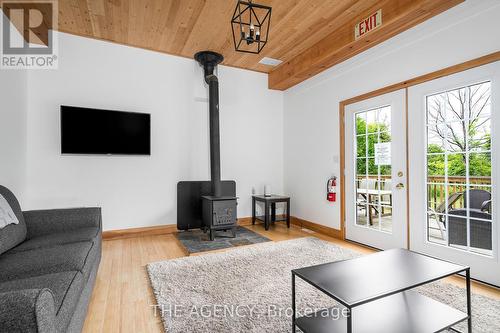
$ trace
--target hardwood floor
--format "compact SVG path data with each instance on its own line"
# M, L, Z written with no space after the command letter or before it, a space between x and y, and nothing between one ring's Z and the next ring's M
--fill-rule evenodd
M173 234L165 235L139 237L123 239L107 240L103 241L103 255L83 332L89 333L111 332L164 332L160 316L155 314L152 305L156 304L146 271L146 265L151 262L172 259L186 256L185 252ZM313 236L363 253L370 253L374 250L356 244L336 239L293 226L289 230L282 224L272 225L269 231L265 231L262 225L258 225L246 227L275 241L279 241L303 237ZM500 299L500 290L477 283L472 283L472 291L478 293ZM464 287L464 281L460 277L448 278L448 282L459 285Z

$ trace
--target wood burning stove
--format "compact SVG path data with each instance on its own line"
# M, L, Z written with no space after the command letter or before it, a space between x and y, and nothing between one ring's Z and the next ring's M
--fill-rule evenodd
M210 233L210 240L214 240L215 235L214 234L216 230L232 230L232 236L235 237L235 233L237 220L237 201L235 197L225 197L203 196L202 208L203 226L204 230Z
M205 81L209 87L209 105L210 141L211 188L212 190L211 196L202 196L202 208L203 230L210 232L210 239L214 240L214 234L216 230L232 230L234 238L237 224L237 198L230 196L222 196L222 189L220 169L220 145L219 122L219 90L218 77L213 73L217 65L223 61L223 56L217 53L209 51L203 51L195 54L194 58L203 66Z

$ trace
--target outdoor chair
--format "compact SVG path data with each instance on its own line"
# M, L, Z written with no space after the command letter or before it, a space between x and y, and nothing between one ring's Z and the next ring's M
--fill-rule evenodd
M484 190L474 189L469 191L469 198L466 191L463 193L464 199L464 207L450 210L448 220L449 226L448 235L450 244L456 245L467 246L467 241L467 213L469 210L470 224L470 246L476 248L492 250L492 226L491 203L491 193Z
M468 208L470 206L470 210L485 211L490 212L491 208L491 193L485 190L475 189L471 189L473 190L469 190L470 199L467 198L467 192L464 192L464 208Z
M476 248L490 250L492 250L492 217L490 213L476 210L469 210L470 221L470 246ZM449 239L448 240L449 244L454 245L467 246L467 219L465 218L467 215L467 208L463 208L450 211L448 219L449 226L448 235Z

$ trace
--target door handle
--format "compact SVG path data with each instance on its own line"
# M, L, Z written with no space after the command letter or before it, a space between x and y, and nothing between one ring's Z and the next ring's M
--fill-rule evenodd
M402 183L398 183L396 186L397 189L403 189L404 188L404 184Z

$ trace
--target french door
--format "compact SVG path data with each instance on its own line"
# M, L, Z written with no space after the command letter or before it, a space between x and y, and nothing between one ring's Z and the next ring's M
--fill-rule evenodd
M500 271L498 242L500 235L498 224L498 192L496 187L500 178L498 130L500 125L500 63L497 62L408 88L409 151L410 221L410 248L416 251L470 266L472 277L500 286Z
M406 147L406 132L405 91L401 90L345 106L345 176L346 238L381 249L400 247L406 248L407 244Z

